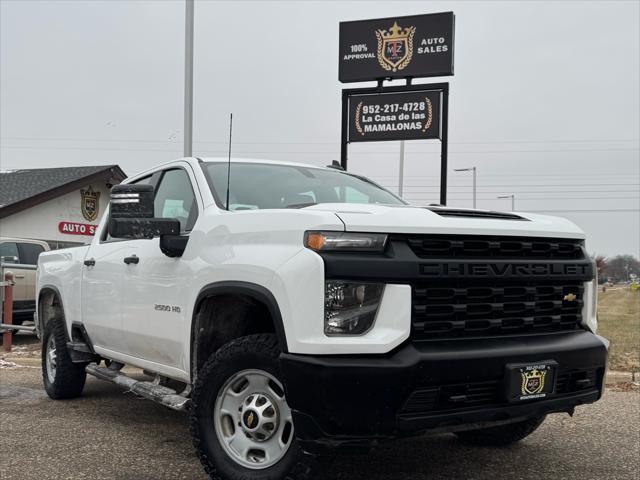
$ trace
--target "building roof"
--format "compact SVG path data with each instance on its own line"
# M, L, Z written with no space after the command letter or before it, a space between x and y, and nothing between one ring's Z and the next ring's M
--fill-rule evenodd
M0 219L75 190L90 183L102 180L115 184L119 183L127 176L118 165L104 165L98 166L10 170L0 171Z

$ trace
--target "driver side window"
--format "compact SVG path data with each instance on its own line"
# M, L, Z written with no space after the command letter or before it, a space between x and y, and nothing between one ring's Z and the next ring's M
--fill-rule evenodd
M187 172L184 169L178 168L165 171L162 177L159 185L156 189L154 205L154 216L157 218L175 218L180 221L181 231L188 231L192 230L198 215L197 206L193 189Z

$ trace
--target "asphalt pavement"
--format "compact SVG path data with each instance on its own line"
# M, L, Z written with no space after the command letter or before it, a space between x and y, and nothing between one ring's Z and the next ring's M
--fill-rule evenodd
M0 362L0 479L40 480L55 479L111 479L115 480L206 479L193 450L188 432L186 415L135 397L118 386L89 377L82 398L64 401L51 401L42 390L41 372L37 359L25 354L25 358L8 357L20 367ZM323 463L319 478L325 480L416 480L469 479L486 480L597 479L623 480L639 479L640 437L640 396L637 390L609 389L602 400L594 405L579 407L572 418L565 414L550 416L540 429L521 443L505 449L463 446L450 434L406 439L386 444L367 455L339 456Z

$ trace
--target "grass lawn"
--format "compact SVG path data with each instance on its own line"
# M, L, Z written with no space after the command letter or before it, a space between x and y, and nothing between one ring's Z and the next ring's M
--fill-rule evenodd
M627 287L617 289L609 289L604 293L600 290L598 300L598 333L611 341L609 356L609 369L623 371L640 371L640 291L632 291Z

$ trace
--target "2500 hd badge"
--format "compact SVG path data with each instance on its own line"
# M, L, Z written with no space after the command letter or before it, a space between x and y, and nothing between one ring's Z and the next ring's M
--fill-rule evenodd
M196 454L211 478L226 480L307 480L318 454L376 446L380 440L451 429L463 442L502 446L517 442L533 432L549 414L572 413L576 407L597 401L602 395L608 342L597 334L595 270L588 255L583 232L569 220L530 213L509 213L413 206L369 180L335 169L273 161L243 160L231 161L231 192L227 195L228 159L185 158L147 170L112 188L108 213L100 222L90 245L41 253L37 273L37 329L43 340L42 359L44 388L52 399L81 397L87 374L124 386L131 392L187 414ZM125 363L155 376L154 382L128 376Z
M154 306L154 310L157 311L171 312L176 313L180 313L182 309L178 306L167 305L161 304L155 304Z

